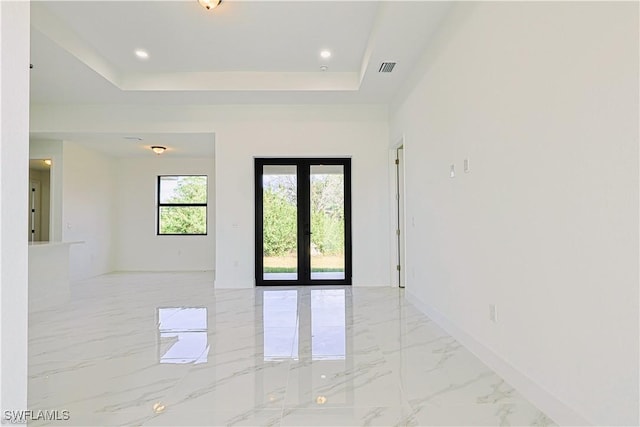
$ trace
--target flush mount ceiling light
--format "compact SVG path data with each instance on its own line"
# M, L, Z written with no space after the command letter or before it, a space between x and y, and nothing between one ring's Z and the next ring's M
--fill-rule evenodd
M198 3L207 10L212 10L219 6L221 4L222 0L198 0Z
M331 57L331 51L325 49L320 52L320 56L324 59L327 59Z
M133 53L140 59L148 59L149 57L149 56L148 52L142 49L138 49Z
M150 147L153 152L159 155L163 153L166 149L166 147L162 146L152 146Z

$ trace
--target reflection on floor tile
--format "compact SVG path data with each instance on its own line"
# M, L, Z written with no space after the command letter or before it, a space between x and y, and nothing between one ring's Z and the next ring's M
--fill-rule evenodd
M403 298L402 291L394 288L302 287L215 290L208 274L196 273L110 274L73 285L71 300L65 305L30 314L29 337L29 409L69 410L70 420L30 422L34 426L125 425L129 426L232 425L242 426L453 425L554 425L552 421Z
M207 309L203 307L159 307L158 312L158 321L160 348L160 363L170 363L175 364L192 363L196 364L206 363L209 350L207 328Z

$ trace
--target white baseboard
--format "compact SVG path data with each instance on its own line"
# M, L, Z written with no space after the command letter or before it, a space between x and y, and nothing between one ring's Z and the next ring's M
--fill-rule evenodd
M471 336L459 328L437 310L420 300L407 289L404 297L446 331L519 392L559 425L578 426L593 425L560 400L536 383L525 374L514 367L498 355Z

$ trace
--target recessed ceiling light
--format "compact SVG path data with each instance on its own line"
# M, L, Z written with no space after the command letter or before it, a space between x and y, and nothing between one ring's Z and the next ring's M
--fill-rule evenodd
M136 51L135 49L135 54L138 58L143 59L148 59L149 57L149 55L147 51L141 49L137 49Z
M327 59L331 57L331 51L327 50L323 50L320 52L320 56L324 59Z

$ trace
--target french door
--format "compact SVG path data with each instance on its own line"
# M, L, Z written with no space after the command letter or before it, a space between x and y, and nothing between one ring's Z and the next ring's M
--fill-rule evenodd
M256 231L255 254L256 285L351 285L351 210L350 159L338 158L288 158L284 159L266 158L256 158L255 163L255 227Z

